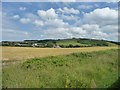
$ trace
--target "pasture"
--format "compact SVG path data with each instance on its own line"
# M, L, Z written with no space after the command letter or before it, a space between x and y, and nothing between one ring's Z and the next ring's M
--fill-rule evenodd
M24 47L2 47L2 60L24 60L32 58L37 58L51 56L64 55L77 52L87 52L98 51L112 49L119 48L117 47L90 47L74 48L40 48Z

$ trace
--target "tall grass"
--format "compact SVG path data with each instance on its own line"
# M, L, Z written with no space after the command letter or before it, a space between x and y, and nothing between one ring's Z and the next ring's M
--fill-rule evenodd
M118 60L118 50L108 50L104 51L89 52L73 53L68 55L54 56L53 56L41 58L36 58L32 59L20 64L16 64L11 66L4 67L3 70L3 87L6 88L30 88L92 88L105 87L103 88L110 87L118 78L118 70L117 72L118 66L117 68Z

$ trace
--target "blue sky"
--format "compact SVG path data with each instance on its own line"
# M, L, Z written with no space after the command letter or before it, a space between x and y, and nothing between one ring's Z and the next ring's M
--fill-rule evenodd
M118 33L118 27L117 23L118 19L118 10L117 3L97 2L68 2L30 2L3 2L2 5L2 33L3 37L2 40L16 40L35 39L54 39L73 38L73 37L80 38L90 38L101 39L112 40L117 41Z

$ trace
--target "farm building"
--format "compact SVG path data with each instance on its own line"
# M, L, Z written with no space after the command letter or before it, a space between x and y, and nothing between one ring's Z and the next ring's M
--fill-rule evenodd
M43 47L44 45L40 43L36 43L32 44L32 47Z
M53 48L62 48L58 45L54 45Z

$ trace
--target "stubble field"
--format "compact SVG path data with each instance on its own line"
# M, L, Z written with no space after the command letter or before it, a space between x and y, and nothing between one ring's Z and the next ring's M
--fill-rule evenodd
M74 48L40 48L24 47L2 47L2 60L23 60L32 58L36 58L50 56L64 55L77 52L87 52L98 51L112 49L116 49L119 47L90 47Z

